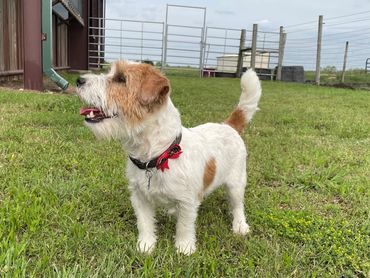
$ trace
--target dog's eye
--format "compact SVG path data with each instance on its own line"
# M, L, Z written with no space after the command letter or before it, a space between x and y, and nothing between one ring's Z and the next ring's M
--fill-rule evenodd
M119 83L126 83L126 79L125 76L121 75L116 75L118 76L114 76L113 81Z

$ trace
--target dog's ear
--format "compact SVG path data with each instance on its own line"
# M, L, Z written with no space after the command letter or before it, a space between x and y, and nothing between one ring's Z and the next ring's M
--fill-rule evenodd
M159 104L163 103L167 96L170 90L170 85L168 79L160 74L159 72L153 70L148 72L143 83L141 90L141 103L145 105Z
M126 84L126 78L124 74L124 63L121 61L117 61L117 62L112 64L111 68L111 72L113 72L113 76L112 81L116 83Z

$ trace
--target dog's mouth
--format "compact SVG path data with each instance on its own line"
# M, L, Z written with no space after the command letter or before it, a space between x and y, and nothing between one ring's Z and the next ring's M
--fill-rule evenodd
M81 116L85 116L85 120L86 122L95 123L103 121L105 119L110 118L117 117L117 115L109 116L105 115L105 114L101 109L94 107L90 108L80 108L80 114Z

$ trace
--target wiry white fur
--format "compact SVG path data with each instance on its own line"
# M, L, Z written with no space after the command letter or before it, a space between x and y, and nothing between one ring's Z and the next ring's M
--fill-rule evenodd
M117 107L109 107L107 101L107 95L103 93L106 89L107 83L107 76L103 74L97 75L91 74L87 74L83 76L86 81L83 87L78 90L79 96L92 106L99 107L109 116L113 116L117 111Z
M247 122L251 121L255 113L258 109L258 103L261 96L262 91L259 79L256 73L251 69L244 73L241 79L241 88L242 90L238 106L246 113Z
M170 97L163 107L142 121L139 125L134 127L130 127L120 113L118 118L108 119L98 123L88 125L96 135L105 137L110 136L121 140L124 147L128 154L142 161L148 161L164 152L181 132L182 138L180 145L183 151L178 159L169 160L169 170L161 171L154 168L150 187L144 170L141 170L128 159L126 174L129 181L129 187L131 194L131 201L137 217L138 235L138 249L142 252L151 252L156 242L155 219L155 207L160 206L166 206L177 216L175 244L179 252L186 254L192 254L196 249L195 225L198 209L203 197L209 194L219 186L225 184L229 196L233 218L232 229L234 233L244 235L249 231L249 227L245 220L244 207L244 191L246 184L246 159L247 153L243 140L237 132L227 124L209 123L192 128L186 128L182 126L179 112L174 106ZM257 109L257 105L261 92L260 82L254 72L248 71L242 78L242 94L240 98L239 106L245 111L249 122ZM86 102L100 107L98 101L105 101L105 85L98 77L84 76L96 85L79 89L79 95ZM216 161L216 173L213 182L204 191L203 177L206 164L213 157ZM106 107L108 113L117 108Z

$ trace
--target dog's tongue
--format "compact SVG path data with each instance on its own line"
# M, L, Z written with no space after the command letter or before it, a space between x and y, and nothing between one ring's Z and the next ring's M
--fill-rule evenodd
M102 112L99 109L95 108L80 108L80 115L84 116L89 115L92 111L95 114L99 114Z

